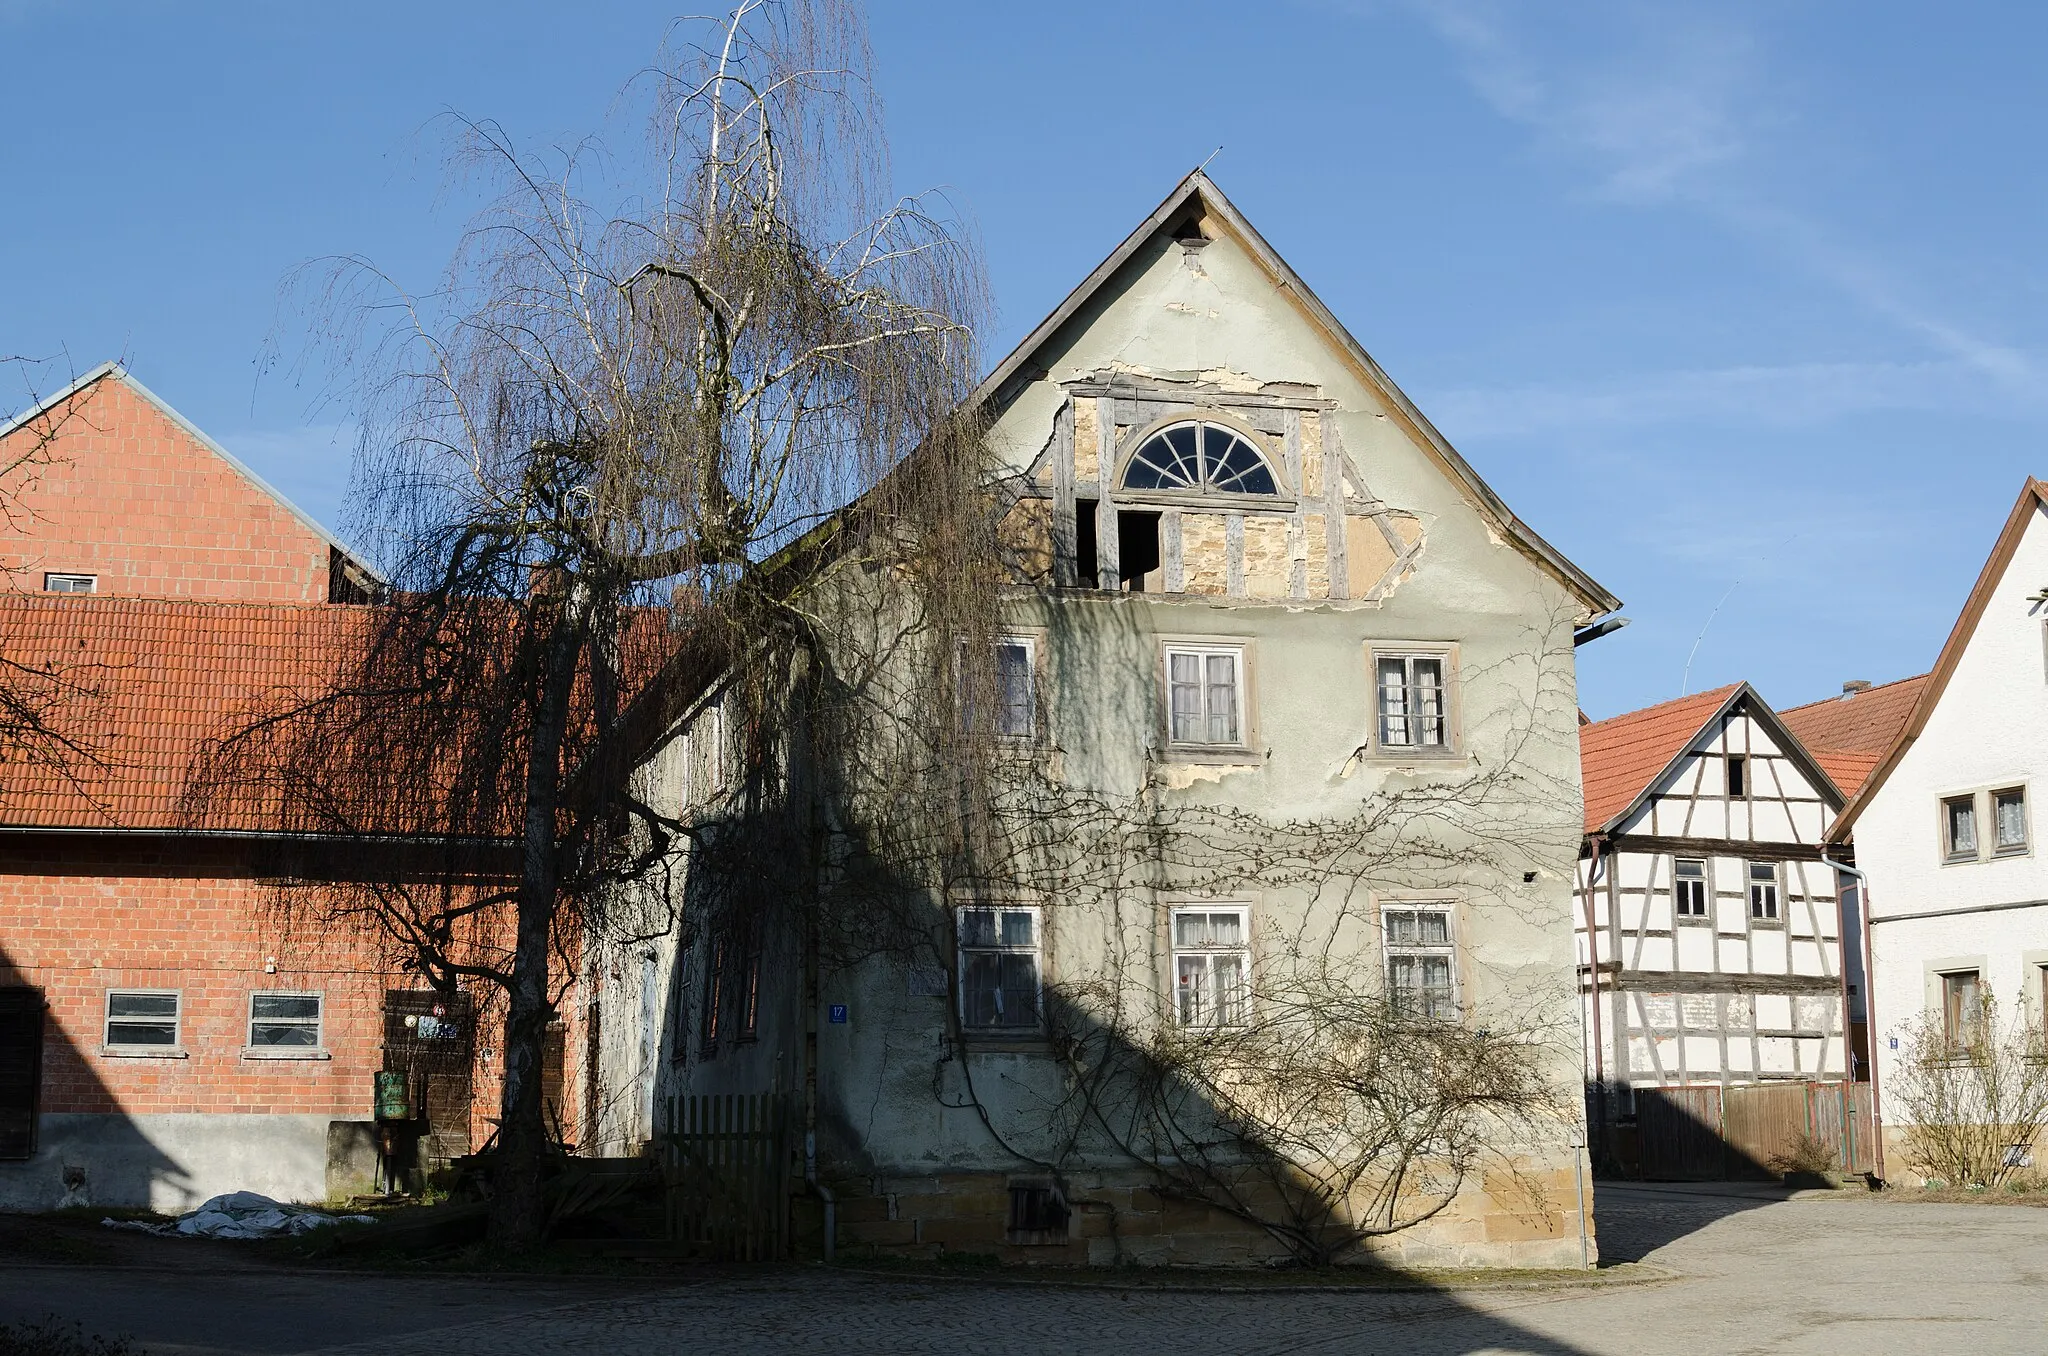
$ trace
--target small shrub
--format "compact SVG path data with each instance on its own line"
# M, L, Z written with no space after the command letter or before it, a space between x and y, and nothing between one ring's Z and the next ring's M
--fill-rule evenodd
M1951 1040L1941 1013L1927 1013L1907 1023L1900 1032L1901 1054L1886 1101L1897 1110L1908 1160L1932 1182L1954 1183L1974 1189L1996 1188L2031 1168L2030 1147L2048 1126L2048 1061L2042 1060L2043 1031L2022 1016L2008 1018L1989 990L1984 990L1966 1041Z
M128 1338L87 1335L76 1321L68 1325L53 1316L47 1316L35 1322L21 1325L0 1324L0 1356L139 1356L138 1350Z
M1832 1173L1838 1167L1834 1148L1810 1135L1802 1132L1794 1138L1786 1152L1772 1155L1766 1164L1769 1168L1780 1175L1807 1174L1820 1176Z

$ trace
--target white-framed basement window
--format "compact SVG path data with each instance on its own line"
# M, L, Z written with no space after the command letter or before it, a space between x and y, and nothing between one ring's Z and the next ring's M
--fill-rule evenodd
M96 592L97 575L93 574L56 572L46 572L44 576L44 591L60 594L88 595Z
M957 911L957 938L962 1028L987 1033L1034 1032L1040 1028L1042 1005L1042 946L1041 912L1036 906L962 906Z
M1406 1016L1430 1020L1455 1020L1459 1011L1453 906L1447 902L1399 901L1383 905L1381 915L1387 999L1393 1008Z
M1171 918L1175 1018L1182 1027L1241 1026L1247 1019L1251 978L1251 964L1248 905L1202 905L1173 907Z
M114 1050L146 1049L175 1050L180 1044L181 994L170 990L111 990L106 993L103 1045Z
M321 994L297 992L253 992L250 996L249 1048L253 1050L311 1050L321 1048L322 1042L323 1000Z
M1240 747L1245 744L1245 651L1242 645L1211 645L1171 643L1164 646L1170 744L1190 746Z

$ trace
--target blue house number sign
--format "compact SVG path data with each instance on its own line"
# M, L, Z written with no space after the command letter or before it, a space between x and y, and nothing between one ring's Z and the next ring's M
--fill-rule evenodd
M828 1021L833 1024L846 1024L848 1020L848 1004L830 1004L828 1008Z

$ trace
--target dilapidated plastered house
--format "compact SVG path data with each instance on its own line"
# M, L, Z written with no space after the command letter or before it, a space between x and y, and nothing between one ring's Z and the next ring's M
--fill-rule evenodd
M1305 992L1386 994L1424 1046L1449 1028L1482 1045L1506 1029L1548 1110L1496 1131L1456 1172L1417 1162L1404 1182L1378 1181L1370 1152L1356 1184L1336 1188L1323 1237L1357 1215L1358 1247L1332 1252L1468 1265L1577 1266L1590 1255L1572 940L1580 811L1573 636L1617 601L1511 513L1210 181L1195 172L991 374L980 391L1004 465L1005 525L1019 564L1003 598L994 730L1015 753L1016 782L1052 805L1030 870L921 896L928 947L822 963L800 940L739 943L689 927L594 963L603 1142L624 1145L661 1133L670 1095L783 1092L809 1104L816 1194L833 1197L840 1246L998 1253L1016 1260L1171 1263L1251 1262L1288 1254L1292 1228L1231 1174L1227 1108L1187 1106L1160 1061L1220 1049ZM686 718L654 769L664 805L715 815L745 734L722 728L716 691ZM1311 1158L1348 1134L1336 1103L1303 1114ZM696 888L682 862L669 890Z

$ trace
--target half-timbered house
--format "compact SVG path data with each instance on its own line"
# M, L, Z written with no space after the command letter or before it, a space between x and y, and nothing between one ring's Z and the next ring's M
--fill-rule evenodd
M1590 1084L1607 1092L1606 1110L1626 1117L1639 1087L1843 1078L1845 1072L1840 913L1835 869L1823 860L1823 835L1845 798L1822 767L1748 683L1739 683L1586 725L1581 730L1586 837L1578 868L1578 938Z

